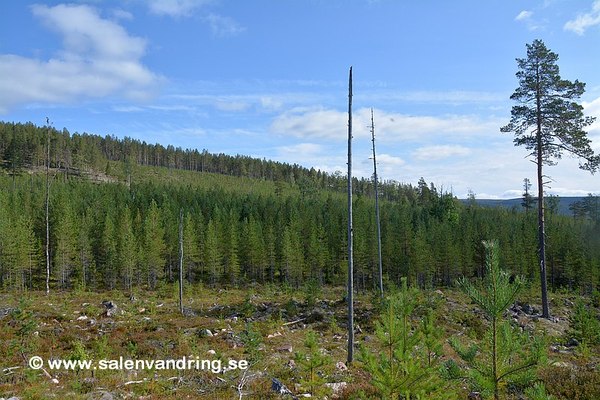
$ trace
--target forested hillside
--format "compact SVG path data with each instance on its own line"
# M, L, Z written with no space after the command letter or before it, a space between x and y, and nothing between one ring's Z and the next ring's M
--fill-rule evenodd
M311 279L321 284L343 284L346 274L346 211L344 177L283 163L148 144L134 140L50 130L50 230L51 288L113 289L154 288L176 278L179 243L178 235L179 215L183 212L185 279L213 286L236 286L253 282L275 282L298 286ZM481 276L483 267L482 239L496 238L500 243L502 266L537 283L536 224L534 212L481 207L473 202L464 204L422 180L415 186L388 182L383 185L381 208L384 276L397 284L403 276L422 287L450 285L460 276ZM3 167L0 178L0 283L4 288L41 289L45 286L45 208L46 180L45 173L47 128L26 124L1 123L0 128L0 151ZM549 285L591 291L600 284L600 221L597 213L580 212L576 218L553 214L548 215L548 247ZM354 254L356 286L363 291L374 287L376 280L377 244L372 185L365 179L356 181L354 211Z

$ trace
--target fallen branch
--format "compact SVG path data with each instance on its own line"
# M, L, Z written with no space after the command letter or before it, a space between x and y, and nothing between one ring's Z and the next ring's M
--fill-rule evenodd
M3 373L6 375L9 375L13 373L13 369L14 370L21 368L20 366L16 366L14 367L8 367L3 369Z
M302 318L297 320L289 322L283 324L282 326L286 326L293 325L295 324L303 321L307 319L306 318Z
M127 386L133 384L139 384L144 383L146 382L145 378L144 380L132 381L125 382L122 386Z

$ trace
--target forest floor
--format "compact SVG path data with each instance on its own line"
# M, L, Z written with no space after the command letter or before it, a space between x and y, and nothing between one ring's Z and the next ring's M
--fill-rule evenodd
M353 393L371 391L369 377L360 367L360 359L347 366L346 306L343 288L326 288L315 292L272 287L220 290L196 286L187 289L184 295L184 314L179 311L176 286L168 285L156 291L137 291L132 296L118 291L95 293L80 291L56 292L27 292L22 295L0 292L0 398L47 399L51 398L100 400L123 399L272 399L301 397L310 390L305 383L307 371L295 361L297 352L307 351L304 344L308 331L316 332L320 351L327 356L327 363L317 371L320 385L314 398L354 398ZM546 333L549 363L538 371L551 394L554 386L589 386L581 399L600 393L599 348L583 348L569 338L569 318L578 296L571 294L551 294L552 321L537 317L540 308L533 291L521 296L518 303L506 312L506 316L523 329L536 334ZM437 322L444 330L443 359L456 358L446 339L455 336L481 338L487 324L479 310L454 288L421 292L424 301L436 310ZM354 304L357 346L375 347L374 322L377 318L377 296L359 293ZM50 360L93 360L89 367L51 369ZM159 360L184 360L199 362L180 369L162 369ZM469 391L464 383L457 382L453 390L457 398L467 398ZM35 370L30 360L33 356L41 357L43 367ZM144 359L145 365L126 365ZM280 394L286 389L293 394Z

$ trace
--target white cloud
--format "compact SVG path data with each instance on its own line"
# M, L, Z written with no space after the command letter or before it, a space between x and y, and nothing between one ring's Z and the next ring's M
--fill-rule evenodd
M347 117L344 113L333 110L323 110L325 109L310 110L303 108L297 108L280 115L271 123L271 131L277 134L284 135L290 135L303 138L338 138L343 137L345 131L347 135Z
M452 157L463 157L470 154L471 150L466 147L458 145L435 145L433 146L427 146L421 147L414 151L412 155L415 158L419 160L438 160L447 158Z
M524 23L528 30L533 31L534 31L538 30L542 28L542 24L540 22L533 18L533 12L528 10L523 10L515 17L515 21L519 22Z
M426 140L425 136L432 137L451 134L458 139L481 133L488 132L492 129L497 131L500 125L493 121L482 121L476 117L460 115L428 116L415 116L392 113L375 110L375 124L376 134L379 141L389 142L401 140ZM296 108L282 114L275 118L271 125L271 131L278 134L295 136L299 137L326 138L340 140L347 136L347 126L348 120L347 113L338 110ZM369 127L371 120L370 108L362 108L353 113L353 137L370 137Z
M533 12L526 10L524 10L520 12L515 18L516 21L522 21L527 20L531 18L533 14Z
M590 102L582 102L582 106L584 107L584 111L585 115L590 116L596 117L595 121L592 125L587 128L588 136L592 141L591 147L596 153L600 153L600 96Z
M596 0L593 4L590 12L584 14L580 14L577 18L567 21L564 27L565 30L569 30L579 35L583 35L588 28L598 25L600 25L600 0Z
M385 166L396 167L401 166L405 164L405 162L402 158L383 153L375 156L377 156L377 162L378 166L380 164Z
M64 47L56 56L47 60L41 60L8 54L0 55L0 105L0 112L5 112L10 108L19 104L41 102L68 102L88 98L97 98L112 95L123 95L129 98L140 99L149 97L160 78L145 67L140 61L145 52L146 42L141 38L130 36L123 27L112 21L102 18L94 8L84 5L58 5L54 7L35 5L32 9L33 14L47 26L61 35Z
M211 2L211 0L148 0L148 6L151 12L158 15L164 15L174 17L190 16L195 10L206 4Z
M239 25L236 21L231 18L218 15L212 13L205 17L205 19L209 25L214 36L221 37L235 36L245 31L245 28Z

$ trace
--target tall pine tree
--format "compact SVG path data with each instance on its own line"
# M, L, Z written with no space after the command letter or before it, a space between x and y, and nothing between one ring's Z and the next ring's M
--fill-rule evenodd
M514 142L516 146L525 146L532 156L537 167L538 197L538 231L539 257L542 297L543 317L548 318L550 316L547 292L545 230L544 185L543 165L555 165L565 152L580 157L580 168L594 173L600 167L600 156L594 154L584 128L590 125L595 118L583 116L583 107L576 102L585 91L585 84L576 80L572 82L561 78L557 63L558 55L549 50L542 40L536 40L531 44L527 44L527 58L517 59L518 68L517 77L520 84L510 98L519 104L512 107L510 123L501 128L501 132L511 132L515 134Z

